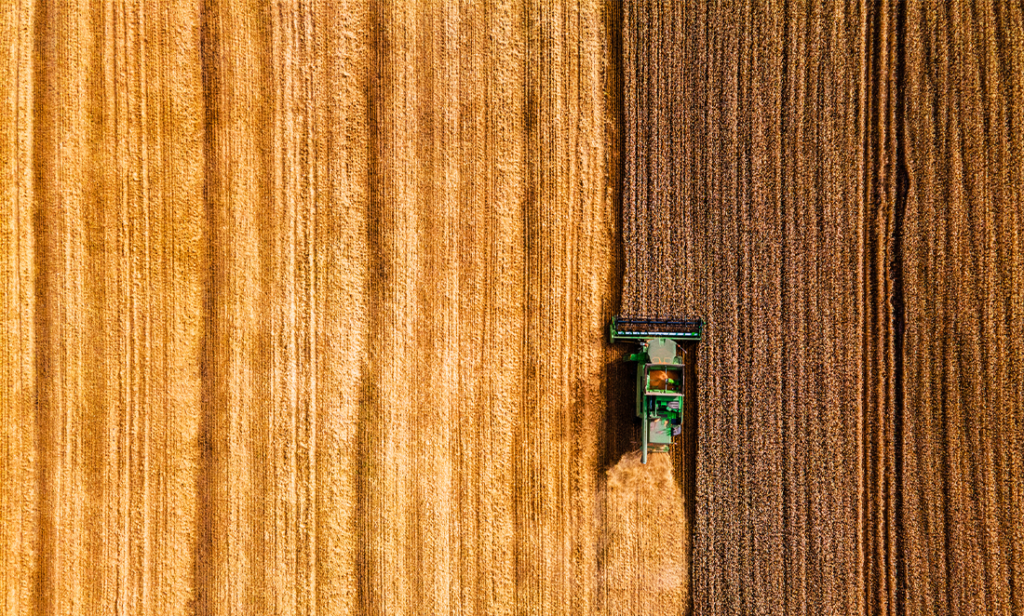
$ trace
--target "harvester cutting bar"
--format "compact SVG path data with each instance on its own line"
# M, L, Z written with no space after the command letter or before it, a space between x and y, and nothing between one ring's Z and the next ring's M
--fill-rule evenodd
M687 340L698 341L702 339L704 323L702 319L665 320L661 319L627 319L616 317L611 321L611 341L616 342L620 340L641 340L653 338L670 338L678 340Z

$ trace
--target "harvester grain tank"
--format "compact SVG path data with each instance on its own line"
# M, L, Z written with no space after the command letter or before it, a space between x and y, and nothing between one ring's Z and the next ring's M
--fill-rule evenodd
M628 341L640 344L640 352L629 354L625 360L637 362L636 412L641 421L642 445L641 460L646 463L649 450L655 452L667 452L674 436L680 433L685 407L685 354L681 345L688 342L699 342L703 335L704 321L698 318L675 320L645 319L628 319L613 317L610 327L610 337L612 342Z

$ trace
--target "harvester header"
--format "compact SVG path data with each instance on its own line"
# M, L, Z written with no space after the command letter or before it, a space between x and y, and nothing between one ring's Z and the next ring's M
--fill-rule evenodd
M681 341L700 341L703 335L704 321L699 318L694 318L674 320L652 319L627 319L617 316L612 319L610 327L611 340L613 343L626 340L641 340L658 337L675 339Z

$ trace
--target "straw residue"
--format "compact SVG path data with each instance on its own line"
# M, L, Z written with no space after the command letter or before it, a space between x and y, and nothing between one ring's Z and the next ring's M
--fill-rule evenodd
M647 464L642 464L638 451L624 455L607 473L607 489L604 524L606 530L603 561L604 596L607 602L605 613L612 615L661 615L686 613L690 582L688 568L689 529L684 516L685 509L682 491L674 476L671 457L666 454L655 453L650 455Z

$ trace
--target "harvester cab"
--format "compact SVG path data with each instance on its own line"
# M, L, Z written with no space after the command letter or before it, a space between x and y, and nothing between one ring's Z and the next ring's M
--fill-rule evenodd
M636 412L641 421L642 448L641 461L646 464L648 452L667 452L674 436L680 434L685 404L685 353L681 345L686 342L698 342L702 339L704 323L702 319L667 320L647 319L627 319L613 317L610 327L611 343L626 341L640 344L639 352L629 354L625 360L637 362Z

